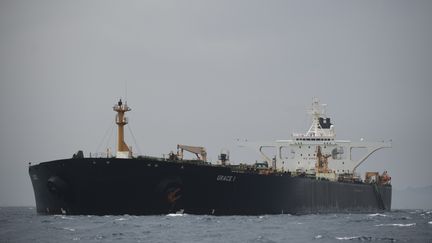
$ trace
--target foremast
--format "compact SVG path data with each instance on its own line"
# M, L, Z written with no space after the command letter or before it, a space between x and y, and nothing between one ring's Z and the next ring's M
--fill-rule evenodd
M124 126L128 124L128 120L126 116L125 117L125 113L131 110L130 106L129 108L126 101L124 104L121 99L120 99L116 105L114 105L113 110L118 113L117 114L115 120L118 127L118 136L117 147L116 158L131 158L132 156L132 152L124 140Z

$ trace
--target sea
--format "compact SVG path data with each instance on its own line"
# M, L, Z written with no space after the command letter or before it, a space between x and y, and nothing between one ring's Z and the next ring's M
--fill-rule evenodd
M131 215L109 216L99 216L85 215L81 216L59 215L38 215L34 207L0 207L0 242L255 242L259 243L270 242L411 242L432 242L432 210L394 210L390 212L367 214L329 214L293 215L228 216L222 216L175 214L152 216L135 216Z

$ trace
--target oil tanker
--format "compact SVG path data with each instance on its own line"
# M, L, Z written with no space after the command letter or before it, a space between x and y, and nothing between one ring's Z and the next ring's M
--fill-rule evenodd
M291 139L264 143L239 142L240 146L254 147L262 157L262 162L249 164L232 163L229 159L229 151L222 151L215 163L208 162L205 147L177 144L177 151L163 157L135 156L124 140L124 127L129 123L125 113L131 110L127 103L120 100L112 107L116 114L115 122L119 128L116 155L111 155L109 151L103 155L90 155L85 157L83 151L78 151L71 158L38 163L29 163L29 173L34 191L37 213L42 214L102 215L155 215L175 213L222 215L301 214L347 212L373 212L390 210L392 193L391 178L387 173L369 172L362 179L356 170L372 153L379 149L391 147L391 142L353 142L346 140L336 140L334 126L325 113L325 106L320 103L315 97L309 112L312 118L312 124L307 132L302 134L293 134ZM357 161L352 158L352 149L363 148L367 153ZM197 159L187 159L183 156L186 151L196 155ZM272 155L265 154L264 149L275 151Z

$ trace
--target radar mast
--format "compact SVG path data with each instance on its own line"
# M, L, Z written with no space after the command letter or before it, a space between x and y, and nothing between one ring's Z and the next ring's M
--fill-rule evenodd
M325 107L328 105L324 104L320 104L319 99L315 97L314 96L311 108L308 112L312 117L312 123L309 129L305 135L303 136L310 137L327 137L334 138L335 136L334 127L332 123L331 125L330 119L326 115Z

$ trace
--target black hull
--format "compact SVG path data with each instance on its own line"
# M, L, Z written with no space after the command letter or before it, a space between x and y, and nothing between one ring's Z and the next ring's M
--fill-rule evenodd
M28 167L33 186L38 214L47 214L116 215L128 214L135 215L144 215L165 214L180 211L191 214L240 215L329 213L330 212L373 212L390 210L392 186L379 186L318 180L309 178L293 177L288 174L277 174L263 175L255 173L234 172L228 167L173 162L151 159L81 158L83 159L68 159L42 163Z

